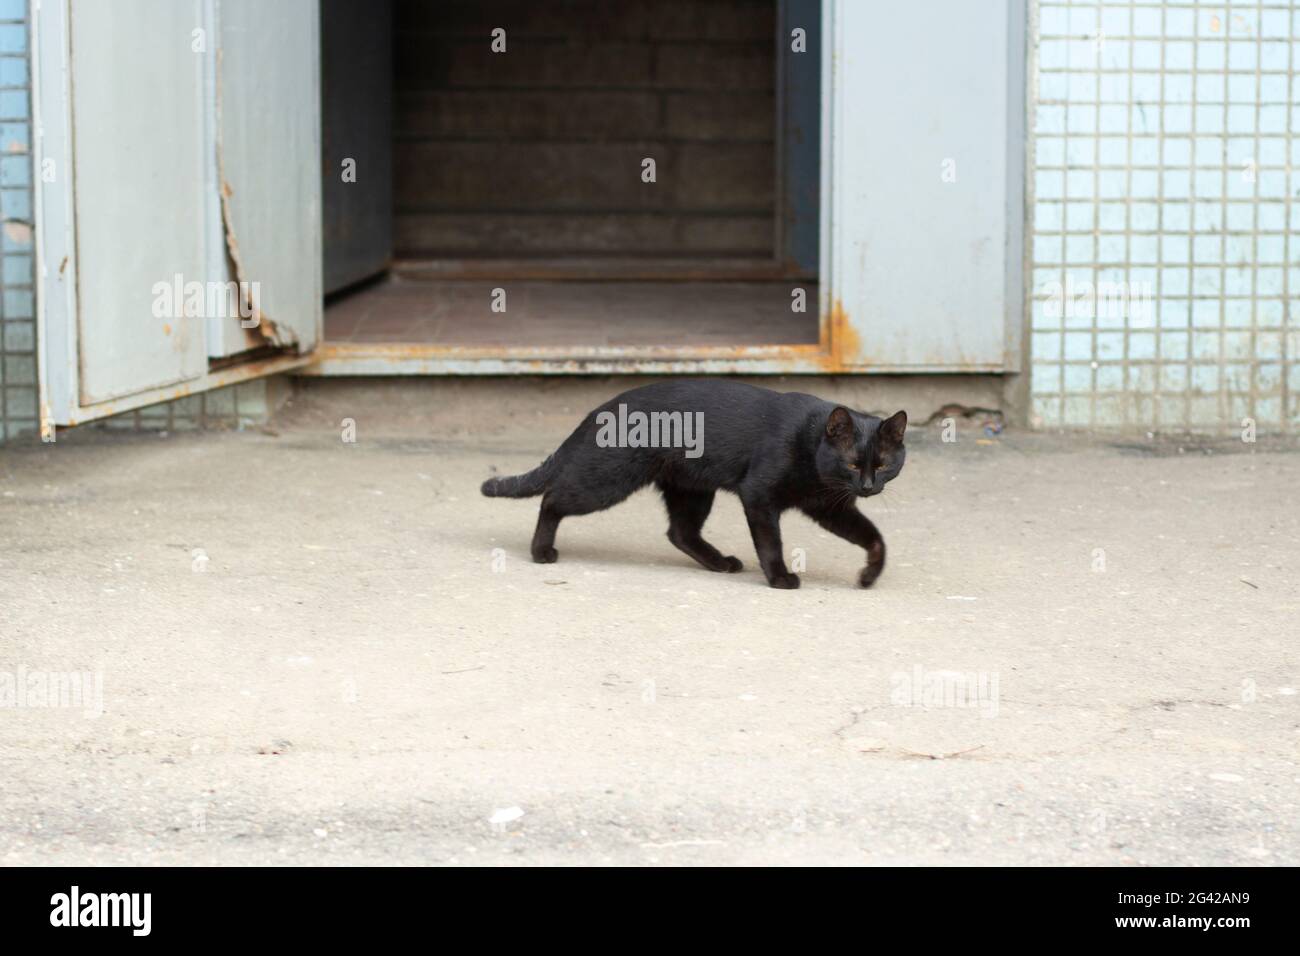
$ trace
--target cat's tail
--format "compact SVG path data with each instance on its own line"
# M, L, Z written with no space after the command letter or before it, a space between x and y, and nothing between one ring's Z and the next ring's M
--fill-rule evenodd
M488 478L481 486L481 493L488 497L526 498L542 494L546 489L557 468L556 456L553 454L534 470L521 475Z

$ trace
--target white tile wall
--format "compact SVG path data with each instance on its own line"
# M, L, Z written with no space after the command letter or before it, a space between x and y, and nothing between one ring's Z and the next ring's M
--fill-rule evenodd
M1035 421L1045 426L1125 426L1167 430L1230 431L1250 417L1261 431L1294 430L1300 421L1300 284L1300 210L1292 168L1300 159L1300 78L1300 3L1290 2L1227 3L1055 0L1035 5L1036 66L1032 78L1032 235L1031 242L1032 384Z
M17 436L35 436L38 426L38 405L36 381L31 148L31 126L29 92L27 0L0 0L0 427L0 443Z

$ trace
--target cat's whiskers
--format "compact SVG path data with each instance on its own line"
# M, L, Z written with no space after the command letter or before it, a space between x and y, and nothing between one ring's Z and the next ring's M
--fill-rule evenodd
M894 490L890 490L888 496L888 502L880 502L879 506L886 510L893 510L896 506L905 508L908 503L908 496L904 493ZM874 496L878 498L883 497L885 493L882 489L881 495ZM887 489L890 486L886 485Z
M823 478L822 482L824 487L823 494L829 508L835 510L851 504L857 496L857 490L855 486L838 480Z

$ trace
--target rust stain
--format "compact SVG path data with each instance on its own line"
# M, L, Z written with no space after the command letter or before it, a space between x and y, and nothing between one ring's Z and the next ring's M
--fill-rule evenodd
M495 359L526 363L541 368L557 361L593 362L601 364L620 361L686 362L772 359L776 358L794 361L814 361L823 356L820 346L811 344L712 346L696 349L683 349L673 346L593 347L583 350L567 347L533 347L522 352L503 346L474 346L416 343L378 343L326 342L317 350L321 358L343 358L359 356L393 362L415 359Z
M595 374L724 374L731 372L750 374L862 374L867 371L909 375L919 368L884 363L860 350L859 340L841 311L834 330L827 316L822 344L795 344L760 346L711 346L691 349L669 346L583 347L543 347L513 348L503 345L463 345L324 341L297 374L316 376L352 375ZM1001 372L1001 365L963 365L960 371ZM918 369L926 373L949 371L943 364ZM831 352L831 337L838 333L836 350Z
M278 347L289 347L297 344L296 337L290 331L281 329L258 305L252 298L250 291L252 287L247 278L233 224L231 205L233 190L222 174L221 185L221 205L227 253L232 266L240 298L241 317L246 311L257 323L245 332L255 332L268 344Z
M300 369L312 363L312 357L276 355L265 359L247 362L222 370L209 373L197 381L149 391L127 401L98 404L90 408L79 408L70 413L68 422L59 425L75 426L123 412L162 402L171 401L209 390L228 386L274 374Z
M862 348L860 339L852 326L840 300L836 299L832 305L829 324L829 343L818 363L827 372L842 372L850 370L851 365L862 365Z
M241 255L234 227L231 201L235 193L226 176L222 133L223 72L222 51L217 52L216 86L217 136L216 144L220 202L227 251L241 300L241 317L245 312L256 321L254 326L244 328L245 337L251 339L258 335L267 344L277 347L297 346L297 339L291 330L280 328L277 323L264 313L252 298L251 289Z
M751 370L754 365L776 364L783 373L823 372L824 351L820 345L804 344L683 349L678 347L572 348L545 347L516 350L504 347L435 345L420 343L343 343L326 341L313 354L315 361L298 373L308 375L335 375L358 374L352 369L366 368L365 374L477 374L479 363L503 363L509 370L506 374L618 374L641 373L668 374L724 374L731 365L736 372Z

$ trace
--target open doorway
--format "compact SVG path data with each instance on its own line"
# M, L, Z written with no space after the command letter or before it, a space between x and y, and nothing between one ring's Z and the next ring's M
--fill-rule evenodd
M816 23L816 0L648 0L635 4L564 0L367 4L328 0L322 6L326 345L339 347L400 346L409 351L469 350L506 356L569 351L610 355L770 346L815 346L819 340L817 292L820 65L814 35L792 44L788 22Z

